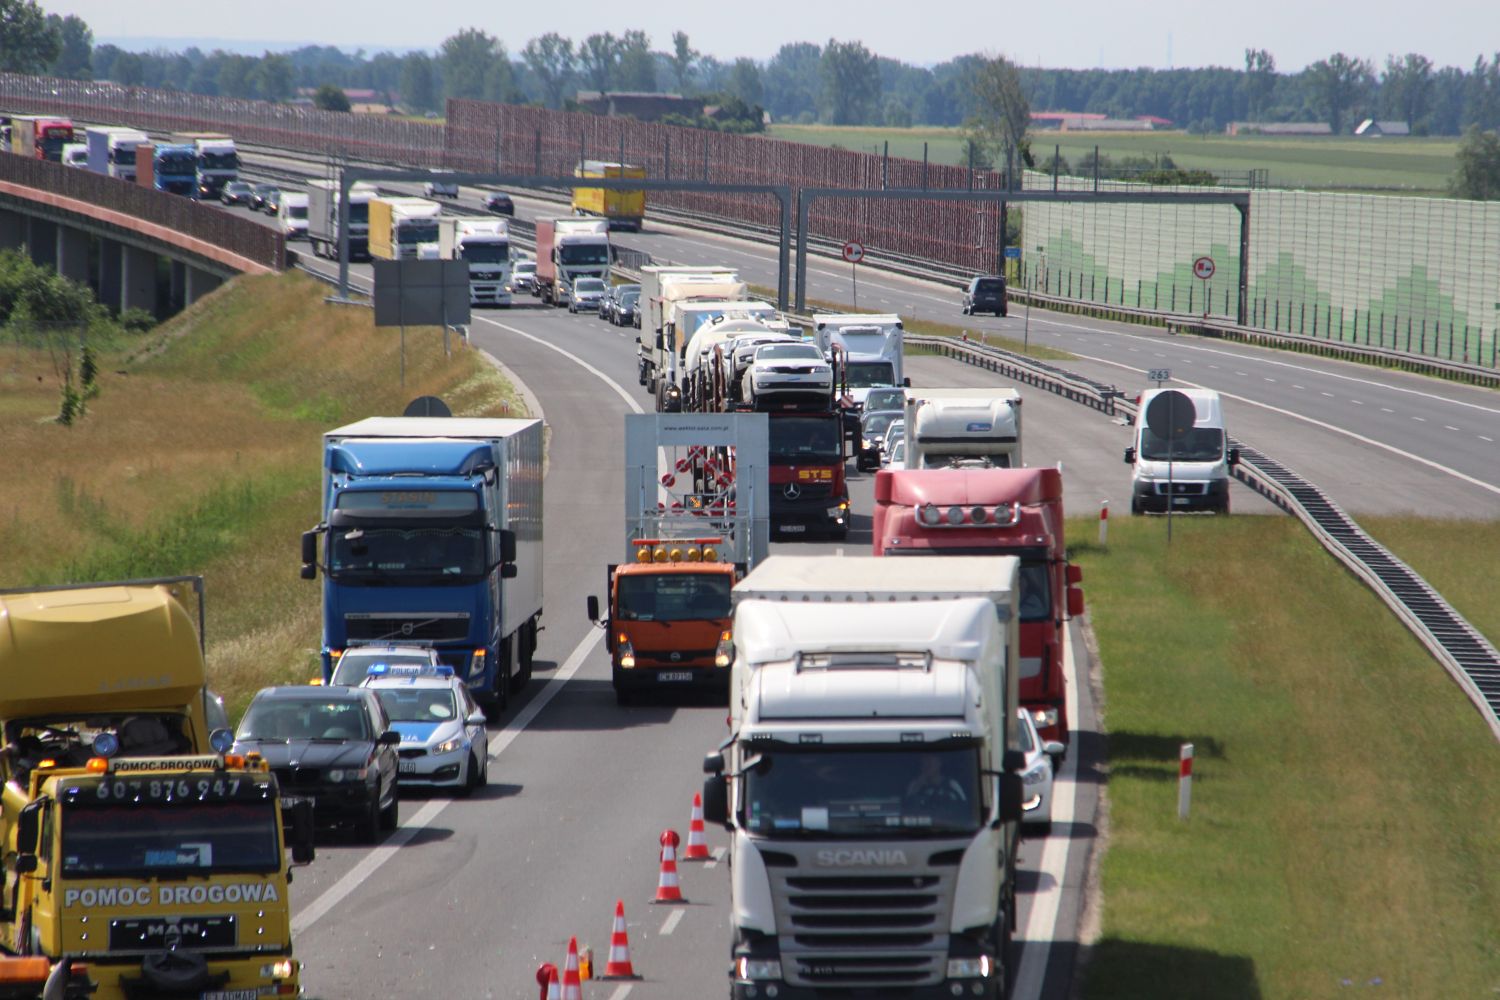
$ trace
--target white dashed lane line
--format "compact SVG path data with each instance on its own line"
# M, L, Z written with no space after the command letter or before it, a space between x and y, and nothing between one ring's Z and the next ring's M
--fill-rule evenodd
M1459 428L1451 425L1445 425L1445 429L1451 431L1455 431L1455 432L1460 430Z
M1381 411L1385 413L1393 413L1395 412L1392 408L1384 407L1380 407Z
M669 936L674 932L676 927L683 917L686 911L680 907L673 909L664 922L659 932L659 936Z
M1487 436L1482 435L1478 435L1479 439L1488 443L1493 443L1494 439Z
M1412 416L1411 419L1418 422L1426 422L1426 418L1419 416Z
M1364 405L1362 401L1355 399L1351 399L1350 402L1355 405Z

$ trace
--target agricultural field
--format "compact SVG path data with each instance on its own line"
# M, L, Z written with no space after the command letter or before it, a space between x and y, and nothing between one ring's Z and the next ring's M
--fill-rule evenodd
M1408 138L1198 136L1175 130L1146 133L1046 132L1033 132L1034 154L1039 161L1050 156L1056 146L1067 161L1076 165L1097 146L1109 158L1170 156L1179 168L1243 173L1254 168L1267 168L1271 187L1416 195L1445 195L1459 141L1456 137ZM931 163L951 165L966 163L959 131L951 128L896 128L775 125L769 131L774 138L817 145L836 145L854 151L880 154L889 141L891 155L921 160L926 142Z

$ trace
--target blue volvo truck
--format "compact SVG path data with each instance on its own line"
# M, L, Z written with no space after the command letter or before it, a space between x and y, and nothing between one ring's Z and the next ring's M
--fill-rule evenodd
M193 197L196 186L196 149L190 145L157 145L153 152L153 179L156 190Z
M322 677L328 682L340 656L351 647L375 642L431 646L489 709L502 709L529 678L542 614L542 425L539 420L377 416L325 433L321 523L302 537L302 578L323 577Z

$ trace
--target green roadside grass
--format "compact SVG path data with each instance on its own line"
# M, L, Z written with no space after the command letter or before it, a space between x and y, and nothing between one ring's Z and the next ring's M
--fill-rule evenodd
M0 586L12 587L177 574L204 574L210 680L235 717L255 690L270 683L305 680L314 674L320 627L319 585L298 579L298 535L318 521L322 432L369 415L398 414L415 395L441 395L460 416L524 415L524 405L509 384L476 352L458 342L448 357L438 329L408 329L406 387L399 386L399 332L375 329L370 309L327 305L323 286L301 274L239 278L149 334L102 347L99 395L72 428L54 423L59 390L47 352L8 349L0 363L0 432L13 472L0 479Z
M1112 158L1170 156L1179 168L1234 172L1265 167L1272 187L1281 187L1423 195L1446 195L1459 141L1456 137L1386 137L1367 139L1350 136L1300 137L1193 135L1175 130L1150 132L1032 132L1033 153L1038 163L1050 158L1056 148L1074 168L1098 146L1101 154ZM930 163L961 166L967 163L962 137L957 129L933 127L898 128L810 125L771 125L772 138L823 146L836 145L855 152L881 154L889 143L890 155L921 161L925 142Z
M1169 547L1162 518L1127 518L1113 525L1106 550L1090 542L1076 546L1102 663L1109 819L1101 870L1102 922L1081 989L1085 998L1246 998L1346 996L1378 988L1378 995L1409 997L1493 997L1500 987L1500 758L1488 729L1446 674L1363 586L1334 562L1292 518L1178 518ZM1448 559L1477 566L1453 569L1449 582L1477 581L1476 602L1494 602L1496 585L1473 553L1493 551L1496 527L1405 520L1373 528L1414 564ZM1197 748L1191 818L1177 819L1177 756L1183 741ZM1091 539L1095 522L1083 518L1070 525L1075 538Z

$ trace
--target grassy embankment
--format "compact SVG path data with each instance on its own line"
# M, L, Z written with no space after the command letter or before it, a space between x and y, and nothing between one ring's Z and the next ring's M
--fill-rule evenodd
M1371 594L1340 567L1290 518L1179 519L1170 549L1160 519L1125 519L1111 529L1109 550L1078 546L1103 664L1111 834L1102 865L1102 931L1082 992L1088 997L1340 997L1378 986L1382 995L1413 997L1492 996L1500 985L1500 760L1493 739L1456 686ZM1500 634L1500 586L1473 554L1495 551L1500 525L1382 518L1370 527L1493 634ZM1175 816L1178 744L1191 741L1197 749L1192 815L1186 823ZM1094 521L1077 521L1073 537L1091 539Z
M1410 194L1446 194L1459 139L1452 137L1421 138L1291 137L1192 135L1179 131L1140 133L1041 132L1033 132L1033 151L1039 162L1051 156L1055 146L1075 168L1097 145L1101 153L1117 161L1125 157L1170 155L1179 168L1242 172L1252 168L1268 168L1270 184L1275 187ZM931 163L962 166L967 163L958 129L934 127L895 128L776 125L770 128L771 137L816 145L837 145L853 151L880 154L889 141L890 155L921 160L925 141Z
M322 431L369 415L398 414L415 395L440 395L461 415L519 415L524 408L504 379L475 351L458 346L448 359L438 330L407 330L407 387L399 387L399 331L374 329L371 310L325 305L325 288L304 275L240 278L149 334L102 347L99 395L73 428L57 425L58 386L47 353L7 349L0 356L0 436L11 472L0 479L0 587L201 572L205 577L211 681L235 714L259 686L312 676L319 631L318 585L298 580L298 534L317 522Z

